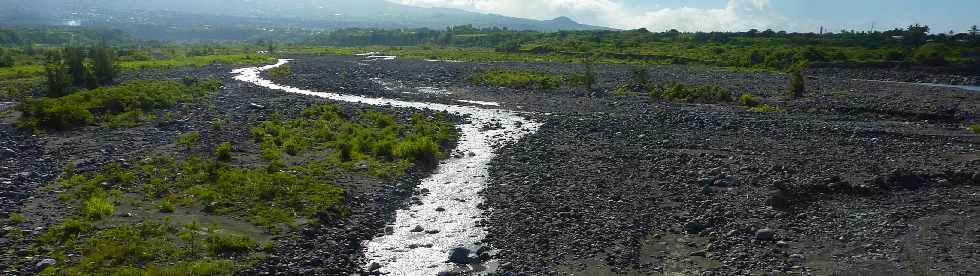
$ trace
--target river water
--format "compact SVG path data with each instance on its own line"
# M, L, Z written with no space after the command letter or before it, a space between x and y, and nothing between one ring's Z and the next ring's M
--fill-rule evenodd
M489 102L461 102L480 105L452 105L381 98L372 98L335 92L319 92L281 85L260 77L260 72L284 65L291 60L281 59L275 64L261 67L244 68L233 71L237 80L284 92L315 96L332 100L381 106L428 109L466 115L469 121L460 126L461 137L456 150L461 153L441 163L434 174L422 180L417 189L428 193L417 192L422 204L397 211L395 221L386 230L386 234L364 242L364 252L369 261L363 265L367 268L374 263L380 264L380 272L395 275L434 275L440 272L455 269L480 269L473 267L462 267L447 263L449 252L454 248L474 245L481 242L486 234L484 229L476 226L476 222L484 217L478 205L484 201L478 193L486 187L489 162L495 155L494 149L500 145L515 141L537 130L540 124L523 117L517 112L492 108L497 103ZM376 55L368 55L378 61ZM379 60L389 60L388 56Z

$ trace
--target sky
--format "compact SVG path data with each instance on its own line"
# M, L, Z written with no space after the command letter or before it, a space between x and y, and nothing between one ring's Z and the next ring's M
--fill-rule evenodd
M954 31L965 32L971 25L980 25L980 0L654 0L388 0L397 3L426 7L447 7L479 12L537 19L550 19L560 16L567 16L582 23L626 29L646 28L652 31L675 29L683 31L742 31L754 28L807 32L818 32L821 26L828 31L837 32L841 30L885 30L917 23L931 26L933 33Z

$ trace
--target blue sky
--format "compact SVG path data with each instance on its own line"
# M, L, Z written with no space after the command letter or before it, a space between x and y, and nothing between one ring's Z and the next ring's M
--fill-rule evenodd
M933 32L964 31L972 25L980 25L980 0L657 0L389 0L411 5L423 6L454 7L473 11L539 19L548 19L565 15L584 23L632 29L643 27L653 30L660 30L674 28L687 31L736 31L752 28L815 32L823 25L827 30L836 32L842 29L868 30L874 25L877 30L888 29L915 23L931 25Z

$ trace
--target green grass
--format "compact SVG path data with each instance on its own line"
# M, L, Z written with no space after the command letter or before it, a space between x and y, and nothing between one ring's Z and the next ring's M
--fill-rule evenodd
M757 113L783 113L787 111L785 109L767 104L762 104L749 108L749 111Z
M8 221L12 224L20 224L26 221L27 217L22 214L18 213L10 213L8 216Z
M492 69L472 74L468 78L470 83L476 85L482 85L498 87L505 87L515 89L549 90L558 88L565 79L559 75L542 72L522 70Z
M85 215L97 220L110 216L114 213L115 209L115 205L106 197L103 195L92 195L84 204L84 211Z
M101 122L110 127L135 127L156 117L145 113L173 107L178 104L192 101L218 89L222 84L214 78L189 84L173 81L135 81L115 86L81 91L59 98L50 98L30 99L22 103L19 109L25 113L17 125L24 128L64 130Z
M980 123L974 123L969 126L968 125L968 130L976 134L980 134Z
M232 234L224 234L213 228L204 233L198 228L174 225L168 222L144 221L140 223L98 228L77 220L71 219L52 228L42 238L41 245L58 248L54 253L57 263L43 271L41 275L228 275L252 263L250 256L257 256L258 243L246 237Z
M292 70L290 65L286 64L287 65L280 66L266 71L269 76L275 78L282 78L287 77L293 74Z
M196 145L201 140L201 135L199 131L192 131L187 133L181 134L178 138L178 143L188 149L190 149Z

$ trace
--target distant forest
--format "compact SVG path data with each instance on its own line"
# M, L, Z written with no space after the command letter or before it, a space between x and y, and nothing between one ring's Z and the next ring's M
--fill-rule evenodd
M501 28L478 28L465 25L449 27L444 30L420 29L372 29L354 28L325 32L294 32L287 35L280 34L256 35L247 42L265 45L274 43L313 46L357 47L362 46L488 48L502 54L511 53L572 56L584 58L607 58L648 61L652 63L695 63L720 66L783 70L803 64L832 63L857 63L895 65L956 66L976 69L980 67L980 33L975 25L966 33L931 33L929 26L913 25L905 28L876 32L841 31L834 33L791 33L769 30L750 30L743 32L708 32L686 33L675 30L652 32L645 29L622 31L566 31L552 32L518 31ZM170 43L158 41L136 41L123 31L72 27L36 27L32 28L0 28L0 45L11 47L40 44L58 46L73 43L90 45L105 39L114 45L156 45ZM220 29L213 32L228 32Z

